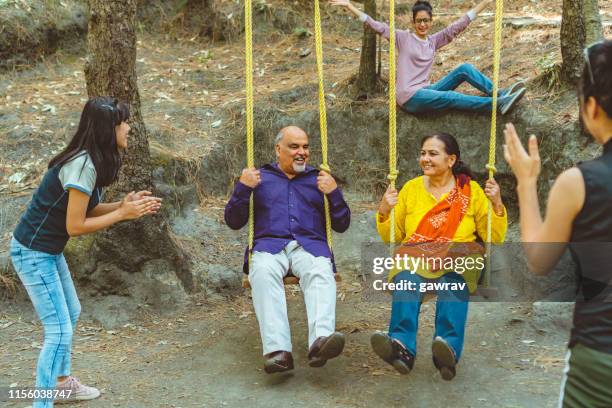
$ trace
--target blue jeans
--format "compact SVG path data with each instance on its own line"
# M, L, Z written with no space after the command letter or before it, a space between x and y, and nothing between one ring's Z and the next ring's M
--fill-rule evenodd
M492 100L493 84L491 80L480 72L472 64L462 64L442 79L436 83L417 91L415 95L402 106L404 110L410 113L420 113L437 110L448 109L455 109L471 111L487 112L491 112L492 108ZM464 82L467 82L475 88L487 96L476 96L463 94L453 91ZM498 105L502 105L510 99L510 96L504 96L504 90L499 91Z
M44 329L44 341L37 364L36 387L43 389L51 389L55 387L58 376L68 376L71 372L71 356L72 338L81 309L80 303L65 259L63 254L54 255L29 249L13 238L10 245L10 254L13 265L19 277L26 289ZM33 403L33 408L45 408L54 406L52 400L38 400Z
M424 293L418 291L421 283L432 281L447 283L464 283L465 281L462 276L454 272L448 273L435 280L430 280L404 270L394 278L394 282L404 281L413 282L415 290L394 291L389 331L389 336L400 341L412 355L416 357L416 342L420 309ZM453 349L458 362L463 349L465 325L467 320L469 293L467 285L463 291L438 291L437 295L435 322L435 336L441 336Z

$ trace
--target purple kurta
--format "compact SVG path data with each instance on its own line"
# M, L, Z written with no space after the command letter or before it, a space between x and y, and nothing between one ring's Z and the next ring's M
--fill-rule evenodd
M254 237L253 250L275 254L281 251L290 241L295 240L308 252L314 256L322 256L330 258L333 263L333 256L326 240L325 218L323 194L317 187L318 170L307 165L306 171L290 179L280 170L277 164L266 164L261 169L261 182L254 190L247 186L238 181L231 197L225 208L225 222L231 229L239 229L248 223L250 193L254 191ZM339 188L327 195L329 203L332 229L338 232L346 232L350 223L350 210ZM245 257L244 272L248 274L248 248Z

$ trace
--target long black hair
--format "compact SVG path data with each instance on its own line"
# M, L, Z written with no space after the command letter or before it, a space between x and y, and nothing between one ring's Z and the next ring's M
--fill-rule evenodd
M90 156L96 171L96 187L104 187L110 185L117 179L121 163L121 158L117 144L115 127L129 119L130 115L127 105L109 97L93 97L86 103L82 113L77 131L65 149L53 158L49 163L48 167L61 166L78 156L81 152L86 151Z
M609 118L612 118L612 40L607 40L593 46L586 51L589 62L585 64L579 88L579 93L585 101L590 97L594 97L599 105L606 113Z
M426 11L429 15L431 19L433 16L433 8L429 1L417 0L419 1L416 1L412 8L413 17L413 21L416 20L416 15L421 11Z
M441 141L444 145L444 149L447 154L456 156L456 160L452 168L452 173L460 180L460 187L462 187L465 183L474 178L472 171L466 163L462 161L458 142L455 137L449 134L441 132L438 132L424 137L421 141L421 149L425 142L431 138L435 138Z

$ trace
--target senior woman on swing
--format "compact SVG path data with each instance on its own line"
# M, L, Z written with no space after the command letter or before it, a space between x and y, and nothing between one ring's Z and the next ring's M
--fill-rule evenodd
M396 96L398 105L404 110L410 113L419 113L451 108L470 111L492 112L492 103L493 85L492 81L471 64L462 64L442 79L434 84L430 84L430 75L437 51L448 44L466 29L491 0L484 0L454 23L434 34L429 36L433 20L433 8L428 1L417 1L412 8L413 20L412 26L413 32L406 30L396 30L397 61ZM499 112L504 115L513 109L526 92L523 82L517 82L508 88L498 91ZM388 41L390 34L390 30L387 24L376 21L356 8L349 0L330 0L331 4L346 7L364 23ZM454 91L465 81L480 92L485 96L469 95Z
M488 200L492 205L492 242L499 243L504 241L507 228L507 216L498 185L494 179L487 180L484 190L473 180L469 167L462 161L458 144L452 135L437 133L422 139L419 162L423 175L408 181L399 193L390 186L383 196L376 216L378 232L384 242L390 241L390 211L395 208L395 242L402 243L398 253L415 258L430 259L445 259L444 263L425 261L413 270L391 270L389 278L392 282L412 285L416 290L394 290L389 333L375 333L371 338L371 344L376 354L402 374L408 374L414 365L419 313L424 294L418 289L422 284L433 283L448 284L449 289L438 289L437 296L434 339L432 345L433 362L445 380L453 380L462 351L468 308L469 293L475 291L481 270L477 261L482 265L483 247L476 242L478 237L487 239ZM447 259L455 260L454 269L449 266ZM462 257L462 264L455 261Z

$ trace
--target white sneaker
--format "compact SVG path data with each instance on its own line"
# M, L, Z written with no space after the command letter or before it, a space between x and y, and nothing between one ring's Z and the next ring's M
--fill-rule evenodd
M510 87L501 90L499 94L499 97L505 97L510 95L516 92L521 89L526 87L526 85L525 81L518 81L510 86Z
M520 88L518 91L511 95L506 98L510 98L509 99L506 103L499 106L500 114L505 115L511 111L513 109L526 93L526 88Z
M78 379L70 375L67 380L56 386L57 391L71 391L70 396L66 398L59 398L54 401L57 404L72 402L76 401L91 400L100 397L100 392L97 388L93 387L86 386L80 383Z

